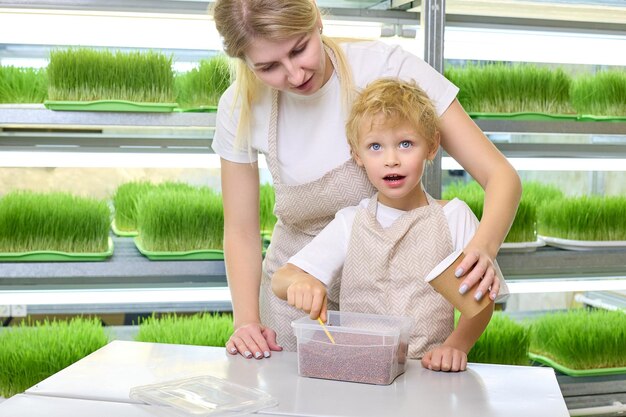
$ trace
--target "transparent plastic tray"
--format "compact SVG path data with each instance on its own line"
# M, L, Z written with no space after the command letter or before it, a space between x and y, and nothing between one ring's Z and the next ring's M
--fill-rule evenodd
M246 415L268 407L276 406L279 402L268 394L262 391L244 386L222 379L210 376L199 376L190 378L174 380L161 383L134 387L130 391L130 399L142 401L151 405L165 406L169 408L159 408L159 415L211 417L226 416L230 417Z

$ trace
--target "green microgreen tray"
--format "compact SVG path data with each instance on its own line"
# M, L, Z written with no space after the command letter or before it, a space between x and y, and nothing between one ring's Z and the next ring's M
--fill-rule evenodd
M142 245L140 236L133 239L138 251L151 260L224 260L224 250L208 249L175 252L153 251L145 249Z
M74 253L55 251L48 251L18 252L11 253L11 252L0 253L0 262L70 262L103 261L105 260L113 254L114 245L112 240L109 236L108 241L108 248L106 252L90 253Z
M547 365L555 369L564 374L575 377L582 376L600 376L605 375L626 374L626 367L608 368L586 369L578 370L580 369L572 369L558 363L552 359L547 357L529 352L529 358L536 362Z
M124 231L117 228L116 224L114 219L111 224L111 228L113 232L116 236L125 237L133 237L138 236L139 233L136 231Z
M120 100L75 101L54 101L46 100L44 103L45 107L51 110L68 111L91 111L114 112L171 112L178 107L178 103L143 103Z
M199 106L201 107L183 108L177 108L173 110L176 112L200 112L213 113L217 112L217 106Z
M544 121L565 120L570 120L574 121L578 120L578 115L572 114L573 115L563 114L553 114L534 112L499 113L479 112L468 112L471 118L476 119L508 120Z
M592 121L613 122L626 122L626 116L600 116L583 114L578 116L578 120L581 121Z

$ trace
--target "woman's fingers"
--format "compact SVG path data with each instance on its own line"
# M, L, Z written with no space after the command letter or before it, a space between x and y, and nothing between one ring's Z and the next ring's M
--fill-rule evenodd
M231 335L226 345L227 353L234 354L240 353L247 358L255 358L259 359L270 356L270 350L282 350L282 347L276 343L276 333L271 329L265 327L258 323L253 323L241 326Z

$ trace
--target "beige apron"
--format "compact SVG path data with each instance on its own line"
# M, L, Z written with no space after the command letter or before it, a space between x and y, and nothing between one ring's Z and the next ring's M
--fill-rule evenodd
M334 217L337 211L345 207L357 205L361 200L372 195L375 191L368 179L364 170L351 159L327 173L317 180L304 184L291 186L282 183L277 152L277 133L278 92L274 91L273 95L266 160L273 179L275 194L275 203L274 212L278 220L273 231L271 243L267 251L263 266L260 294L260 306L261 322L276 331L278 343L287 351L296 351L296 341L291 324L292 320L303 317L305 313L290 306L284 301L275 296L271 289L270 279L274 272L314 238ZM340 277L334 277L334 284L329 290L329 309L338 310ZM334 58L330 52L331 59L336 69Z
M443 343L453 330L454 308L428 284L424 282L424 277L441 261L454 250L447 220L440 205L427 194L428 205L410 211L402 215L388 228L382 228L376 218L378 198L377 193L370 201L368 207L359 209L355 217L341 280L340 306L343 311L405 316L411 317L414 321L409 341L408 358L421 358L425 352Z

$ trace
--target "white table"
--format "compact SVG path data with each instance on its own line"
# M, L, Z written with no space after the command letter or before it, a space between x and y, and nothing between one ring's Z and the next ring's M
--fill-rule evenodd
M439 373L423 369L418 361L409 361L406 373L400 376L389 387L298 377L297 372L297 355L290 352L274 352L271 359L257 360L228 355L223 348L114 341L92 354L27 390L25 394L124 403L133 403L128 394L131 387L193 376L210 375L262 390L277 398L279 406L259 412L267 415L359 417L402 416L428 415L442 417L473 416L568 417L569 415L553 370L549 368L477 364L469 364L467 372L458 373Z

